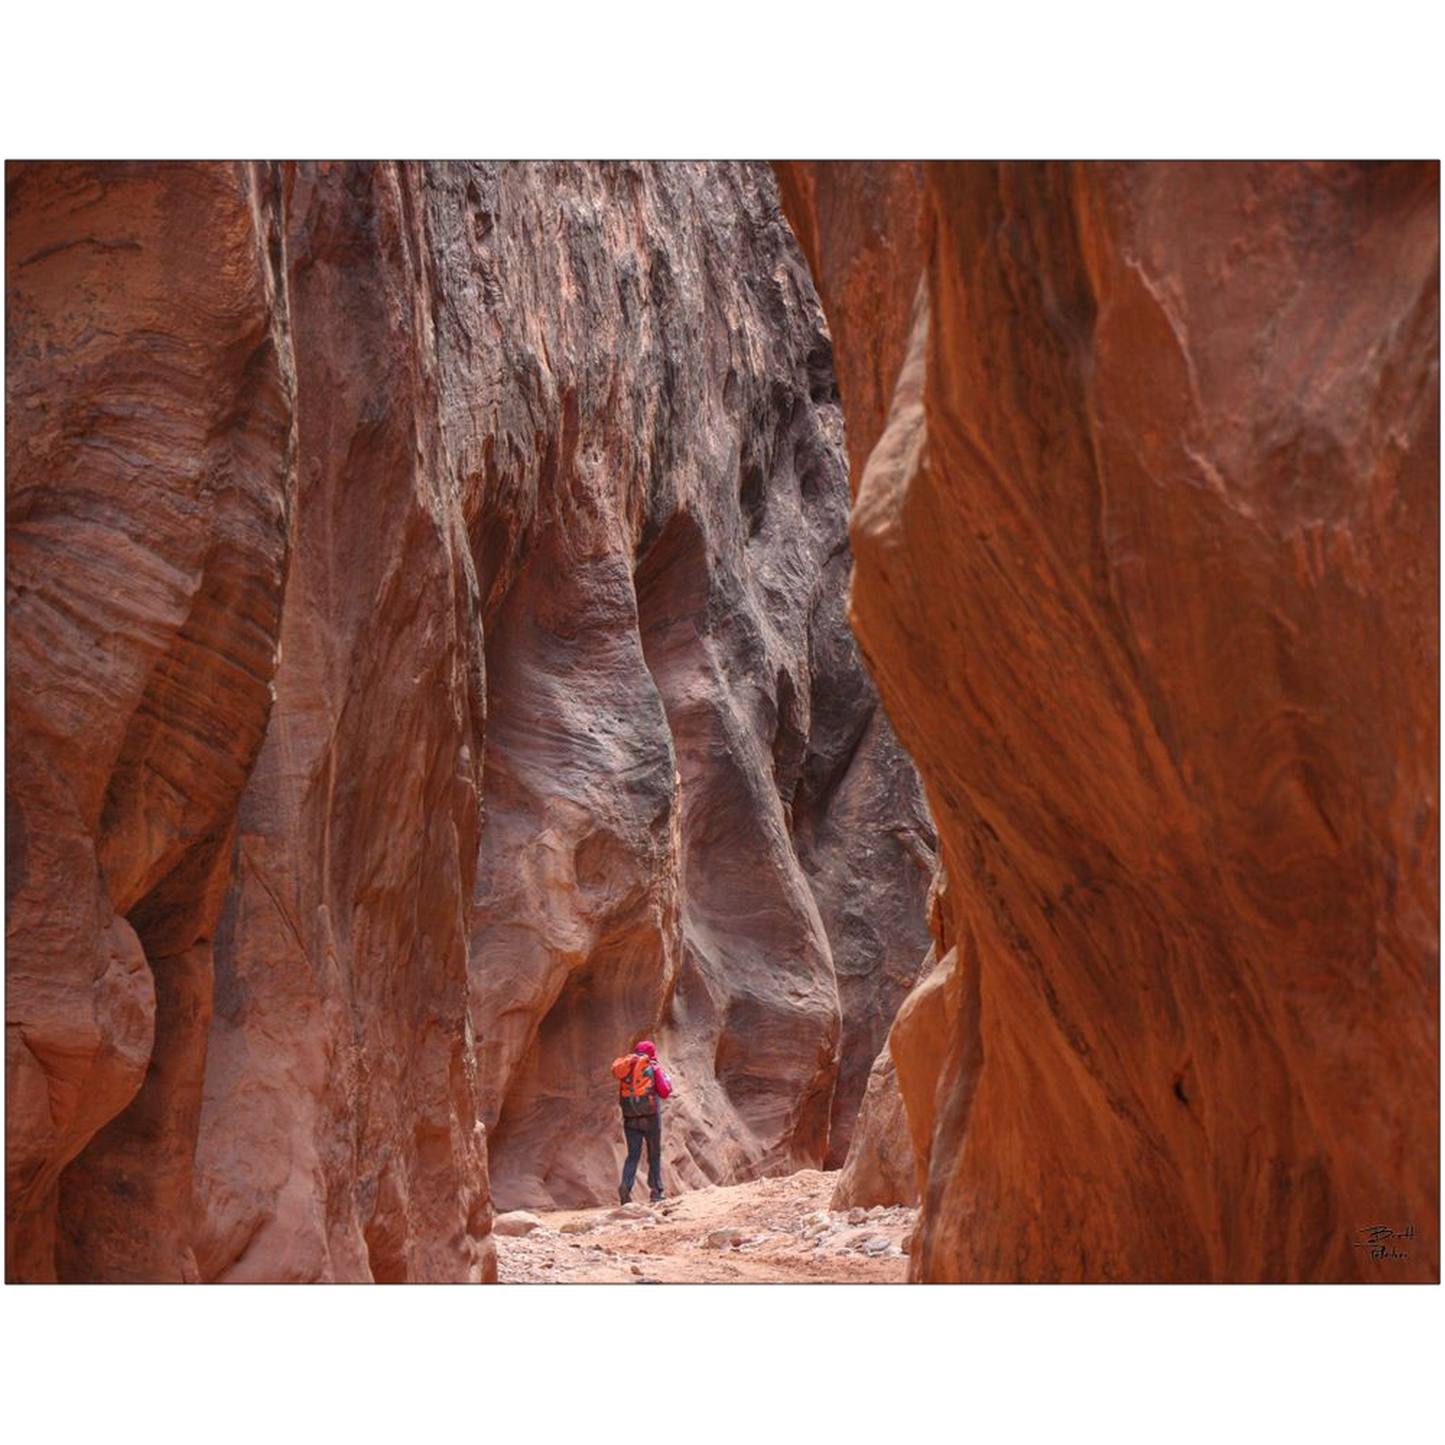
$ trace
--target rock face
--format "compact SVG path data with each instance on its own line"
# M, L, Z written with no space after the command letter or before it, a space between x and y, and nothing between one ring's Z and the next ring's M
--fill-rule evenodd
M460 298L479 285L495 337L481 344L450 314L441 325L441 363L450 388L489 399L462 419L458 466L488 479L477 527L506 533L483 562L488 708L483 835L472 922L473 1009L494 1189L500 1206L579 1206L613 1196L620 1138L610 1060L643 1033L654 1035L679 1087L665 1139L671 1178L692 1185L811 1166L844 1152L869 1066L927 942L922 906L934 842L915 776L885 722L847 627L846 471L827 334L769 176L749 167L477 168L445 175L458 197L437 225L443 294Z
M766 167L751 166L104 166L19 166L9 172L7 392L7 1274L14 1279L484 1279L494 1277L486 1130L503 1204L610 1199L619 1140L607 1063L639 1031L653 1033L679 1082L668 1161L680 1180L729 1180L821 1162L844 1149L868 1069L927 942L921 908L934 842L915 777L890 732L846 628L846 484L828 338Z
M927 1178L912 1277L927 1280L1438 1280L1438 171L1435 165L934 165L893 171L828 164L784 169L784 188L836 338L850 437L878 438L855 482L853 620L891 718L924 776L948 873L948 948L899 1018L890 1045ZM851 348L902 334L910 336L885 417L876 386L850 394ZM1373 1257L1360 1230L1414 1224L1402 1257Z
M886 1043L873 1064L850 1146L830 1203L834 1210L881 1205L915 1205L919 1199L917 1159L910 1135L909 1123L890 1048Z
M917 1204L928 1176L935 1119L936 1087L953 1039L957 1017L956 949L953 945L947 875L939 865L927 898L927 917L934 942L919 970L917 983L905 999L892 1023L887 1042L873 1064L851 1143L833 1195L833 1208Z
M483 704L476 587L465 492L447 445L448 394L434 355L436 293L425 175L413 167L299 167L284 179L285 250L297 368L297 512L281 628L275 707L265 743L240 807L230 884L217 941L217 977L196 1168L193 1230L204 1279L478 1280L493 1272L479 1089L468 1027L467 906L476 860Z
M12 166L7 175L7 1274L13 1278L52 1278L56 1259L78 1253L74 1232L57 1234L59 1195L74 1195L69 1216L107 1277L178 1278L185 1266L191 1147L198 1118L212 951L239 800L267 727L292 500L294 374L285 309L274 176L253 167L138 166ZM127 1125L106 1125L135 1098Z

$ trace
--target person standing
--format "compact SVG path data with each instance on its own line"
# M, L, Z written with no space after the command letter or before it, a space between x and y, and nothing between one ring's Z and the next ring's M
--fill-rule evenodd
M619 1189L621 1204L628 1204L644 1143L648 1153L648 1180L651 1203L664 1199L661 1170L661 1101L672 1093L671 1081L657 1059L655 1045L647 1039L636 1041L631 1052L613 1061L612 1072L619 1082L619 1095L627 1152Z

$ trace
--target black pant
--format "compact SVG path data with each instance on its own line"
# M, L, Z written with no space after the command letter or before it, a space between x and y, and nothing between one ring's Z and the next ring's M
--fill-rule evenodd
M622 1174L620 1192L624 1200L629 1196L636 1176L643 1144L647 1143L648 1157L648 1182L651 1196L655 1199L662 1195L661 1158L661 1125L660 1114L649 1117L624 1120L624 1131L627 1147L627 1154Z

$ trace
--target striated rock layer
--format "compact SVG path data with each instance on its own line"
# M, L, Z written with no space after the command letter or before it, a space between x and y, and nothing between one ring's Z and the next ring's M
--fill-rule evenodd
M1438 168L1431 165L934 165L915 167L781 166L784 190L835 334L850 436L877 439L855 481L853 619L890 716L924 776L951 885L940 960L900 1015L890 1045L925 1180L912 1277L925 1280L1438 1280ZM849 352L909 335L891 398L848 381L870 364ZM1360 1230L1415 1227L1394 1257L1374 1258Z
M478 1089L468 1017L467 906L478 844L482 697L476 585L462 487L453 469L442 420L448 398L434 357L435 293L424 175L410 167L339 166L288 170L284 182L284 241L296 358L297 510L280 633L275 707L262 751L240 806L228 896L218 930L215 997L196 1161L193 1230L203 1279L469 1280L495 1275Z
M847 496L829 341L767 168L756 166L162 165L12 166L7 201L7 1274L14 1279L486 1279L494 1276L486 1131L501 1201L581 1204L610 1195L619 1140L606 1064L636 1031L655 1034L680 1083L668 1140L674 1179L727 1181L842 1157L870 1064L927 942L921 908L934 842L918 787L857 658L844 614Z
M286 315L274 175L253 166L12 166L7 173L7 652L6 1241L9 1278L53 1278L57 1252L85 1277L175 1278L194 1273L187 1220L215 934L239 801L266 729L292 506L294 371ZM59 1198L71 1192L73 1229L58 1234ZM111 1123L134 1100L126 1126Z
M654 1033L679 1085L665 1144L674 1183L724 1182L842 1159L869 1067L928 942L922 907L934 842L914 772L893 738L857 654L845 615L847 484L828 335L767 170L736 166L472 167L434 175L432 212L441 292L453 302L439 322L439 360L450 391L484 399L450 418L459 473L479 478L488 706L482 843L472 919L473 1014L494 1187L499 1206L574 1206L611 1198L617 1175L616 1085L603 1066L641 1033ZM481 336L465 320L477 308L489 319Z

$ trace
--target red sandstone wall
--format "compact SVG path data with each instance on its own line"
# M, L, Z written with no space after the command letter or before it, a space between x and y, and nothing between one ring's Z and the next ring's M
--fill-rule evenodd
M842 606L847 576L845 471L827 335L767 169L755 166L140 166L12 167L8 194L7 497L7 1274L17 1279L482 1279L493 1275L486 1129L501 1199L578 1201L608 1195L618 1141L606 1065L634 1028L656 1032L680 1079L670 1166L682 1181L745 1176L842 1155L869 1066L926 943L921 906L934 841L919 791L855 654Z
M292 480L294 371L279 254L281 225L275 175L262 167L11 166L7 174L7 1032L7 1271L12 1278L47 1278L76 1244L56 1226L66 1175L86 1193L127 1199L126 1208L80 1205L91 1250L119 1277L176 1278L195 1271L185 1226L214 941L238 802L267 727L294 488ZM104 1129L135 1098L134 1128ZM136 1232L128 1215L167 1221ZM75 1162L99 1132L95 1156Z
M842 1159L872 1059L927 947L922 907L934 842L915 776L882 716L845 619L847 477L828 340L810 283L765 168L722 166L450 166L430 180L440 295L439 359L449 395L482 399L447 414L459 472L476 477L486 640L485 818L471 924L473 1022L498 1206L606 1201L616 1188L617 1108L605 1065L640 1032L654 1033L680 1084L667 1140L670 1176L681 1185L728 1180Z
M926 1185L914 1276L925 1280L1438 1280L1438 169L1433 165L931 165L894 171L824 163L779 169L833 329L850 435L880 438L854 479L852 619L892 720L924 775L950 880L951 954L895 1025L892 1050L910 1117L924 1126ZM869 337L896 338L906 309L913 332L883 426L877 386L849 387ZM1414 1223L1409 1259L1372 1261L1357 1230ZM918 288L898 261L918 252Z

